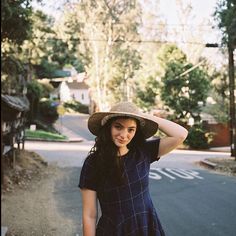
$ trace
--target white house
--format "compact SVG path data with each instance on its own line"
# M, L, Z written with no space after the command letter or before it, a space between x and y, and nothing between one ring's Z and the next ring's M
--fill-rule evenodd
M84 81L80 82L76 81L78 80L74 80L71 82L66 82L67 85L69 89L70 93L72 99L80 102L85 105L89 105L90 103L89 91L89 87Z
M68 77L53 79L50 80L59 83L59 85L55 90L51 92L51 98L59 98L61 102L66 102L72 100L78 101L79 102L85 105L90 105L89 88L85 81L86 77L86 73L78 73L78 74Z

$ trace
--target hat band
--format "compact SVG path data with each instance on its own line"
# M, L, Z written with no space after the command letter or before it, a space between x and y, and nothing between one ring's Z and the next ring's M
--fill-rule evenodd
M141 127L145 126L145 120L139 117L133 116L129 114L130 115L122 114L123 115L119 114L111 114L113 115L108 115L104 117L101 121L101 125L104 126L106 124L108 120L114 117L125 117L123 116L127 117L125 116L130 117L136 119L140 122L140 126L143 126Z

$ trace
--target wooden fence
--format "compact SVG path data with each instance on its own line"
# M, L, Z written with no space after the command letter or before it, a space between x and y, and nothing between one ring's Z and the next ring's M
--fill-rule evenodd
M24 149L25 135L26 114L29 109L29 100L25 97L5 95L1 95L1 184L4 184L4 165L3 158L8 158L11 160L13 169L15 166L15 148L20 149Z

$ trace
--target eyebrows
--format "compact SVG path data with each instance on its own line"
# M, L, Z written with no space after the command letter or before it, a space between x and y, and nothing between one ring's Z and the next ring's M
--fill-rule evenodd
M128 127L124 124L121 123L123 122L116 121L115 120L113 124L116 125L118 125L122 127L132 129L136 129L137 127L137 125L135 124L133 125L132 123L132 126L128 126Z

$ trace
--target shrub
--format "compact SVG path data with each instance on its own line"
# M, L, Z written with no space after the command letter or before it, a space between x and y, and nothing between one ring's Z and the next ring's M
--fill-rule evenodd
M195 125L189 129L189 133L187 138L185 142L190 148L197 149L205 149L209 148L209 143L211 142L213 134L211 132L207 132L203 127L202 125Z
M41 101L40 100L39 107L39 112L40 118L41 118L46 121L50 123L54 123L58 118L57 107L53 101L49 99Z
M89 114L89 108L88 106L81 103L77 101L69 101L71 102L66 102L65 101L64 106L67 110L67 111L72 110L76 112L84 113L85 114Z

